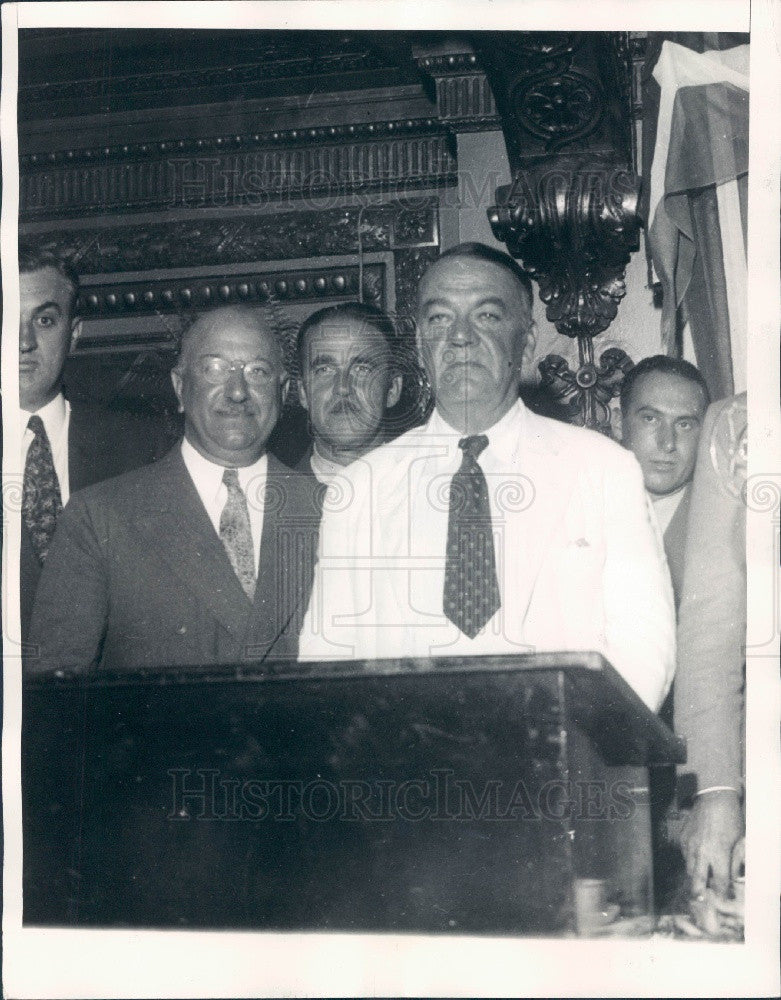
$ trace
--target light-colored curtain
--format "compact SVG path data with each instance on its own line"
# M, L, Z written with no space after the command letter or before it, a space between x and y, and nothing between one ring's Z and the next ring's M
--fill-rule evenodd
M665 40L652 72L659 88L658 114L652 162L643 180L648 186L648 239L654 268L663 287L662 336L669 354L678 353L678 331L683 318L689 321L697 362L708 383L713 399L746 389L747 298L746 265L746 201L748 166L748 44L702 52Z

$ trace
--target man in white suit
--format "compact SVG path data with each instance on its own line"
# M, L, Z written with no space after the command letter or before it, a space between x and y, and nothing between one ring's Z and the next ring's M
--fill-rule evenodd
M600 650L648 705L657 710L671 683L674 667L674 614L671 587L658 530L650 515L641 470L633 455L599 434L533 415L518 398L521 370L534 350L531 283L511 257L481 244L462 244L446 252L424 275L418 293L417 344L437 404L429 421L353 463L325 500L320 564L300 643L300 656L312 659L415 657L590 649Z

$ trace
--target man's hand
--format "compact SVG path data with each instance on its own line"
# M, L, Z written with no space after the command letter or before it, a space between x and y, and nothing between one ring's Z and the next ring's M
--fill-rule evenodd
M744 833L744 822L738 793L731 790L715 790L698 796L681 835L681 844L692 885L691 893L694 898L704 894L711 874L711 886L717 894L725 896L730 884L730 865L733 848Z

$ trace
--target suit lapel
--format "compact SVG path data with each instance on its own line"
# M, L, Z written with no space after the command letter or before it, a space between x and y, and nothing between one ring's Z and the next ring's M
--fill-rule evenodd
M524 562L523 587L519 597L519 612L525 616L533 594L534 588L554 533L560 526L570 499L575 479L574 464L557 457L562 450L562 441L548 421L542 421L527 410L525 439L522 446L519 470L527 481L526 488L530 490L532 498L527 517L521 518L523 542L521 550Z
M158 489L150 492L136 523L137 529L172 571L234 636L244 637L251 605L231 566L222 544L203 506L182 459L178 445L154 467L158 475Z
M252 659L263 659L279 638L308 595L306 588L307 574L311 574L309 547L313 537L312 529L320 518L313 505L310 518L302 493L304 478L300 473L294 473L269 453L263 524L251 635L253 642ZM317 485L312 476L313 499Z
M673 585L674 594L677 608L683 583L683 578L685 566L685 551L689 509L692 483L688 483L684 491L678 505L663 535L664 548Z
M69 488L72 493L102 479L101 470L95 468L96 462L100 461L103 449L90 448L90 430L93 435L98 431L96 427L88 428L82 418L82 411L77 403L72 403L68 431L68 460Z

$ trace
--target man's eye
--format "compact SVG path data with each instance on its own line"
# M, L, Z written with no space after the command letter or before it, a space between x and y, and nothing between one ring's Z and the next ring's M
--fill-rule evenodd
M686 431L693 429L693 421L689 420L679 420L678 425L679 429Z
M270 377L271 373L270 369L266 365L260 364L254 364L252 365L247 365L244 369L245 377L256 381L266 379Z
M428 324L431 326L439 326L447 324L449 321L449 317L443 313L436 313L438 314L433 314L428 317Z
M356 362L353 366L353 370L356 374L363 375L369 375L374 369L374 365L370 362L365 361L361 362Z
M499 321L500 317L498 313L492 310L484 310L479 312L477 317L479 321L488 322L494 322Z
M323 376L333 370L333 366L329 364L325 363L319 363L314 365L310 369L313 375L319 376Z
M651 424L657 422L657 417L653 414L642 414L642 420L647 423Z
M55 321L54 317L46 315L42 315L37 318L38 325L44 328L49 328L55 325Z

